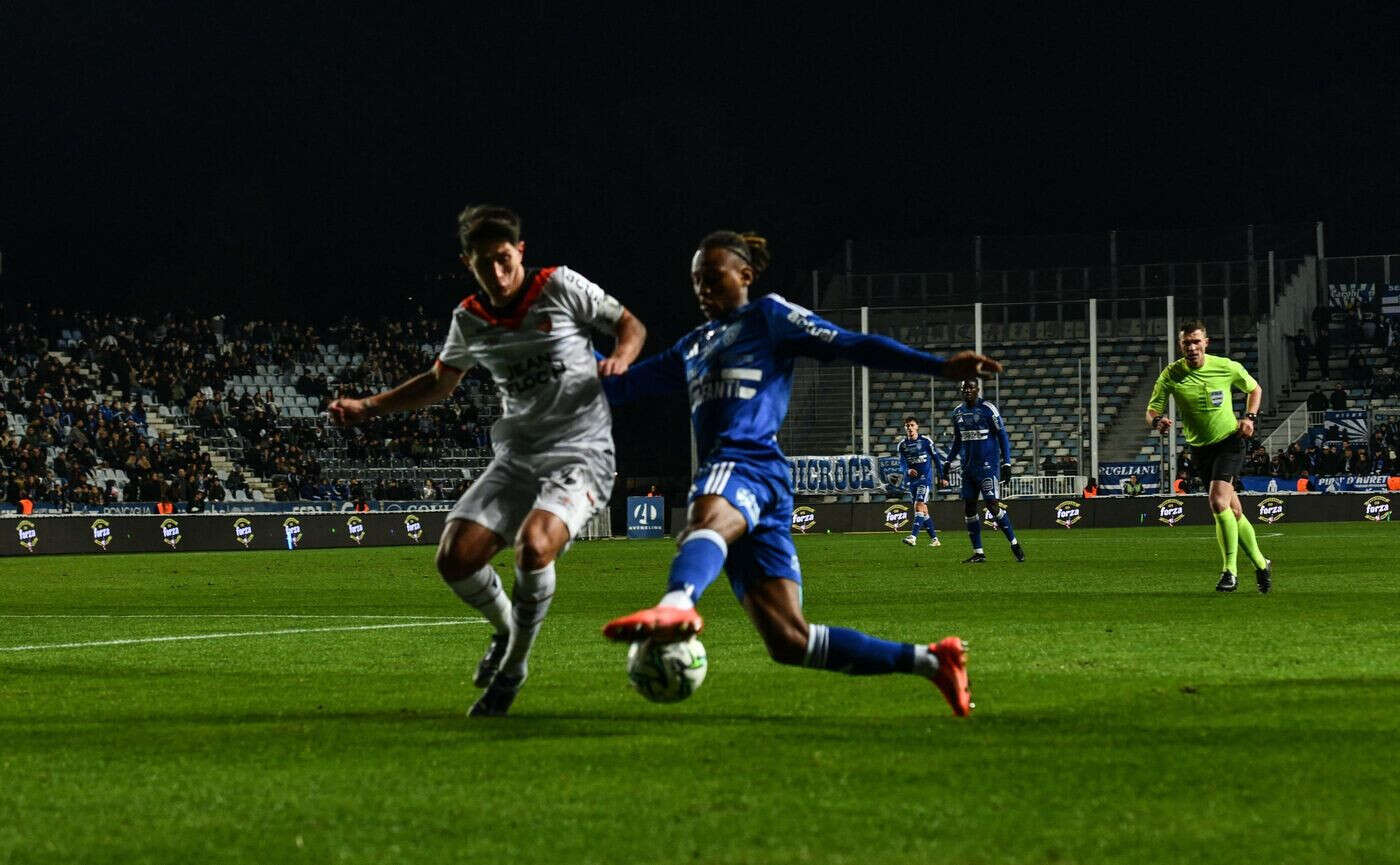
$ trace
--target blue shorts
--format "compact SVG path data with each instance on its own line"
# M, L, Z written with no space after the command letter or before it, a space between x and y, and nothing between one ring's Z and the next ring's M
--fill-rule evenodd
M961 499L966 500L972 500L980 497L989 502L999 500L999 475L995 473L963 471L961 487Z
M928 502L930 497L930 492L931 486L930 482L924 479L918 479L909 485L910 502L915 504Z
M787 579L802 585L800 566L791 535L791 524L793 507L790 470L786 461L772 464L716 459L701 465L689 492L688 503L703 495L719 494L743 514L749 530L728 547L725 569L734 594L742 600L746 586L771 578Z

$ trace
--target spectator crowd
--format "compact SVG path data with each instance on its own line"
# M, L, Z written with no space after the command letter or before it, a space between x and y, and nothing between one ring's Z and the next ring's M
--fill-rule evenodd
M351 430L332 429L321 414L331 398L368 393L415 375L430 365L444 323L418 312L411 320L368 323L347 318L320 331L312 325L170 314L155 320L0 301L0 484L6 501L66 506L111 504L125 500L182 502L194 511L248 489L248 476L271 479L275 499L423 498L422 481L388 478L364 482L352 477L327 477L321 454L336 451L344 461L412 466L432 462L443 444L485 454L495 407L489 377L474 369L452 400L413 413L374 420ZM293 374L293 388L319 414L316 418L286 419L274 389L230 385L272 367ZM156 405L178 408L189 419L190 433L154 434L149 424ZM237 463L223 481L198 440L224 442Z

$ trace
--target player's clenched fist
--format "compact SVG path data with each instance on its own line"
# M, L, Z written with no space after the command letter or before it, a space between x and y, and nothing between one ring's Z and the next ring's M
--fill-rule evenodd
M330 403L327 409L328 414L332 421L343 426L349 426L357 424L369 419L374 416L372 407L368 399L338 398Z

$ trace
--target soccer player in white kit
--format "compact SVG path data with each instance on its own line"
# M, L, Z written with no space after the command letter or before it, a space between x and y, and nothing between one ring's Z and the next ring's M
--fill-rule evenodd
M526 677L528 656L555 590L554 561L596 510L607 506L615 473L610 410L599 377L624 373L643 347L646 331L641 322L601 288L567 267L525 269L519 216L504 207L469 206L458 218L463 260L482 288L455 309L446 342L433 368L391 389L362 399L338 399L329 406L330 417L347 426L389 412L408 411L440 401L452 393L465 371L478 362L490 373L501 396L503 415L492 427L493 460L450 511L437 552L437 569L453 590L488 619L495 629L473 682L486 690L470 709L469 715L505 715ZM490 559L509 543L516 549L513 601L506 596ZM596 361L590 337L592 328L613 334L617 344L609 357Z

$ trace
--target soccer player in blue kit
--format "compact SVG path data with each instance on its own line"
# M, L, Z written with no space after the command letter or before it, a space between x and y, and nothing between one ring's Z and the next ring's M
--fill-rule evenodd
M694 293L707 320L669 349L629 368L625 375L605 380L610 399L618 403L687 389L700 465L690 492L688 524L678 539L678 552L672 561L666 593L658 605L608 622L602 633L613 641L678 641L700 632L704 623L694 605L722 568L774 661L859 675L914 673L932 681L959 717L970 713L972 706L966 671L966 643L955 635L927 645L885 641L852 629L808 623L802 614L800 565L791 537L792 496L790 470L776 437L787 410L795 358L804 356L826 361L844 358L866 366L959 379L1001 370L992 359L966 351L945 359L917 351L883 336L848 332L775 294L749 301L749 288L771 260L765 238L722 231L705 236L693 256L691 270Z
M970 377L960 383L962 401L952 412L954 435L948 461L960 460L962 467L961 495L965 508L965 520L974 553L962 563L984 563L986 559L981 537L981 516L979 512L979 496L984 500L989 511L997 513L996 524L1007 538L1017 562L1025 562L1025 553L1016 536L1008 514L1000 502L998 481L1009 482L1011 466L1010 444L1002 418L995 405L980 396L980 380Z
M911 533L902 540L906 545L915 546L921 530L926 528L930 538L930 547L941 546L933 519L927 505L935 477L942 486L948 483L943 479L942 458L929 436L919 434L919 426L916 418L908 417L904 420L905 436L897 446L901 469L909 492L914 511Z

